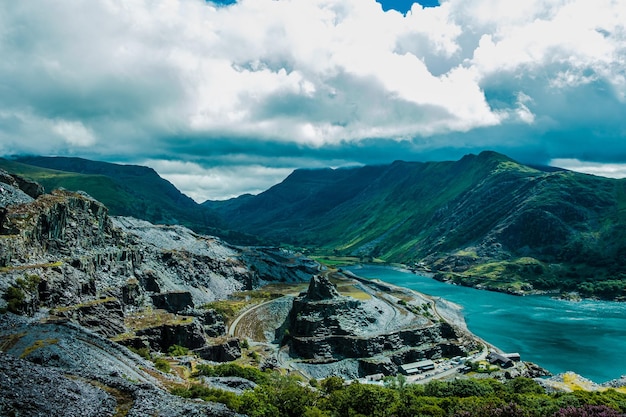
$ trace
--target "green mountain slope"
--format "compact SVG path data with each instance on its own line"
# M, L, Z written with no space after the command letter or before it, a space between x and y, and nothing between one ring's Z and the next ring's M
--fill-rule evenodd
M51 157L24 157L13 160L0 160L0 168L36 181L43 185L47 192L60 187L74 191L83 190L106 205L113 215L131 216L162 224L182 224L202 232L215 231L221 224L218 216L210 210L197 204L150 168L139 166L114 164L87 160L79 158Z
M479 155L469 155L456 162L417 163L396 161L391 165L333 170L298 170L281 183L258 195L222 202L204 202L230 221L229 226L288 244L317 249L327 253L382 259L389 262L419 263L437 271L439 279L450 279L465 284L515 292L536 289L576 290L586 295L598 295L610 298L626 296L622 278L626 278L626 181L609 179L560 170L543 170L523 165L495 152L484 152ZM609 287L614 280L620 288Z

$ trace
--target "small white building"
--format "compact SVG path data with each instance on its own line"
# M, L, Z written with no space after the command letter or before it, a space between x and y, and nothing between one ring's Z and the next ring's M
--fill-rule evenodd
M372 374L365 376L365 380L368 381L374 382L383 380L385 376L385 375L381 373L376 373L378 374Z

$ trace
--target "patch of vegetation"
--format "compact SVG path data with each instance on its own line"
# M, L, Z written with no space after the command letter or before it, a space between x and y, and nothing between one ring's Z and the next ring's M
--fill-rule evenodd
M65 312L96 305L105 303L118 300L114 297L102 297L104 298L99 298L91 300L86 301L82 303L64 307L58 307L51 310L51 314L54 314L58 312Z
M281 286L268 286L258 290L242 291L231 294L227 300L218 300L202 305L201 308L206 309L212 309L219 313L225 321L229 322L233 320L241 311L247 307L280 297L285 289Z
M338 285L337 288L338 292L342 295L347 296L360 300L368 300L372 298L369 294L356 287L354 284L349 284L345 285Z
M145 359L150 360L151 360L151 354L150 349L146 347L140 348L128 347L128 349L137 354Z
M222 316L225 321L230 321L236 317L240 311L244 309L244 308L250 303L242 300L218 300L202 305L201 308L209 310L209 309L213 309Z
M385 386L362 384L356 382L346 385L341 378L331 377L315 383L307 383L299 378L271 373L258 382L257 387L238 396L198 385L174 388L172 392L187 398L201 398L206 400L222 402L235 411L252 417L313 416L404 417L424 416L477 417L503 416L512 417L617 417L626 412L626 396L614 390L600 392L546 393L540 385L528 378L516 378L503 383L490 379L462 379L451 381L433 381L423 385L407 384L396 381Z
M169 391L173 394L185 398L197 398L206 401L222 403L232 409L237 409L240 405L240 397L231 392L213 388L210 388L200 384L193 384L189 387L178 386Z
M167 351L170 356L184 356L189 354L189 349L183 346L182 346L175 344L171 346L170 346Z
M320 382L305 381L293 376L283 376L272 372L265 377L254 390L246 391L240 396L196 385L186 388L176 387L172 392L187 398L198 398L221 402L237 412L254 417L329 416L388 417L412 417L416 416L485 417L497 416L504 417L617 417L626 412L626 396L614 390L599 392L576 391L572 393L546 393L540 385L528 378L517 378L503 383L490 379L460 379L452 381L433 381L423 385L403 383L397 380L384 386L361 384L356 382L346 385L342 379L337 377L326 378Z
M29 270L43 268L54 268L63 265L63 261L55 261L57 262L44 263L40 264L22 265L12 266L0 267L0 272L9 272L14 271Z
M25 332L23 333L9 334L0 337L0 352L5 352L12 348L23 337L27 334Z
M128 315L125 318L125 326L133 331L166 325L181 325L193 323L193 317L178 315L159 309L154 310L150 309L148 309Z
M167 373L171 372L171 368L170 364L165 358L161 357L157 357L152 360L156 368L157 369L162 372Z
M25 358L31 353L36 350L46 346L58 343L58 339L51 338L49 339L37 340L30 346L25 349L24 350L20 356L20 358Z
M14 285L8 287L3 296L7 303L7 310L16 314L23 314L26 310L28 298L36 296L39 283L41 279L38 275L28 274L21 278L17 278Z
M230 376L244 378L259 384L268 384L271 373L263 371L253 367L247 366L242 366L231 363L226 363L213 366L200 364L197 367L196 374L197 376L220 377L226 377Z
M349 266L361 263L361 258L357 257L345 256L333 256L323 255L321 256L311 256L311 258L320 263L326 266L333 268L341 266Z

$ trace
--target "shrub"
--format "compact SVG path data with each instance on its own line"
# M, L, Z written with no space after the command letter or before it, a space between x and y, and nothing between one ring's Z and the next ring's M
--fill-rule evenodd
M153 362L155 366L159 371L167 373L170 372L171 368L169 362L165 359L161 357L158 357L153 360Z
M199 375L213 377L219 376L217 377L233 376L247 379L258 384L266 384L269 380L269 374L260 370L259 369L247 366L242 366L230 363L213 366L200 364L197 367L197 374Z
M188 354L189 353L189 349L183 346L182 346L175 344L168 348L168 354L172 356L183 356Z
M623 417L624 415L616 410L607 406L601 405L585 405L581 407L569 407L563 408L553 414L553 417Z
M141 348L137 348L129 347L129 351L130 350L137 354L145 359L150 360L151 358L150 349L146 347Z
M7 288L7 289L3 297L7 302L7 310L16 314L21 314L25 312L27 295L31 295L36 292L40 281L40 277L36 275L25 275L24 278L20 278L16 279L15 284Z
M240 402L237 395L231 392L207 387L199 384L195 384L188 388L182 387L175 387L170 392L175 395L185 398L199 398L205 401L218 402L224 404L231 409L239 407Z

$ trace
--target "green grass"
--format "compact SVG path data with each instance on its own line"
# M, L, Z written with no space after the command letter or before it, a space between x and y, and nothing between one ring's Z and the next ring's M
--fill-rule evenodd
M118 300L114 297L103 297L105 298L100 298L87 301L82 303L69 306L55 308L49 313L53 314L61 312L73 311L78 309L97 305Z
M340 256L312 256L310 257L320 263L329 267L346 266L354 265L359 263L362 261L360 257Z
M155 172L147 168L111 164L74 158L36 158L25 159L29 164L0 158L0 168L40 183L48 192L61 187L71 191L84 191L105 205L113 215L131 216L161 224L182 224L200 232L218 231L220 221L210 209L200 206L178 191L172 184L158 176ZM46 164L62 167L64 169L53 169L42 167ZM32 164L42 164L42 166L30 165Z

